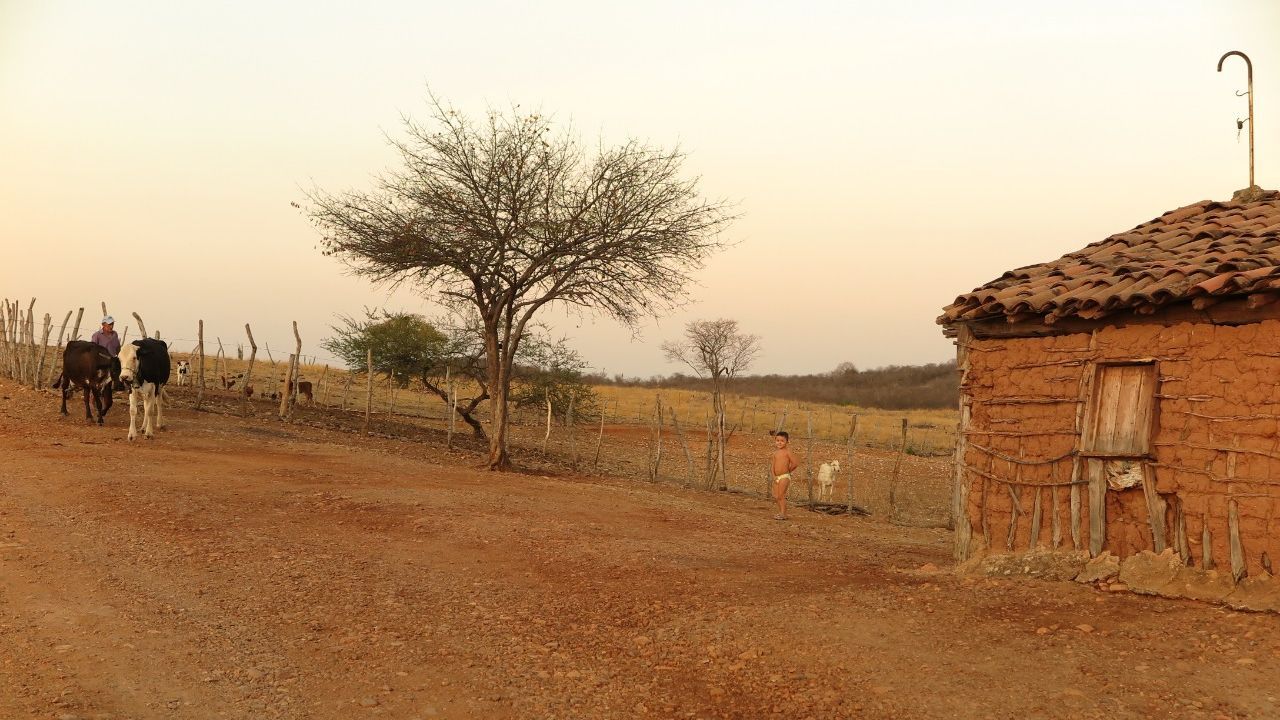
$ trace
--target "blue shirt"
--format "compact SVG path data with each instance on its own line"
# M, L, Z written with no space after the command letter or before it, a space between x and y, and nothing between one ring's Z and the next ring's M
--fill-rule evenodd
M114 330L106 332L99 330L91 336L91 341L107 349L110 353L112 357L118 356L121 346L119 335Z

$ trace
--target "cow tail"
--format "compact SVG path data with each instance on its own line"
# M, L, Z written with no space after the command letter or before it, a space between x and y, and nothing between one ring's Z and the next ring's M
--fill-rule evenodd
M65 381L65 374L61 372L51 387L57 389L61 389Z

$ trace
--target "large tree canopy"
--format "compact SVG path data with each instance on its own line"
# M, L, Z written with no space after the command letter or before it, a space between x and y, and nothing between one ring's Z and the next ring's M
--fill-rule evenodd
M682 177L683 153L629 141L588 154L569 134L554 134L550 119L538 113L492 112L478 122L432 98L433 118L428 127L406 120L403 139L392 141L402 163L379 178L371 191L312 192L307 212L323 235L323 251L343 259L354 273L382 283L410 283L457 308L472 308L481 322L493 413L489 465L493 470L510 467L507 445L508 401L516 352L537 311L553 303L604 314L628 325L682 303L691 274L720 246L719 232L730 219L723 204L701 199L696 180Z

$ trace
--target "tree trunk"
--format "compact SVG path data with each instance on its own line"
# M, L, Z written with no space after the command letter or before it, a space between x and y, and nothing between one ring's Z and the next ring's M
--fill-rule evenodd
M432 384L424 373L420 379L426 389L434 394L445 402L447 408L452 407L457 417L461 417L471 428L476 439L481 442L488 442L488 436L484 429L482 422L475 417L475 412L480 403L489 398L487 393L483 392L469 403L465 408L457 405L456 382L452 394L447 387L442 388Z
M490 452L488 460L488 469L496 471L507 471L512 468L507 445L509 383L503 373L495 369L490 372L491 382L491 402L492 417L489 435Z

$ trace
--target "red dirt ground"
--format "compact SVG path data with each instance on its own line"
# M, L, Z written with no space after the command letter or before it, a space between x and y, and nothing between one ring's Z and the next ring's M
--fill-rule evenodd
M57 416L54 397L0 384L0 694L1 718L806 718L1263 718L1280 716L1280 618L1061 583L961 577L921 567L948 564L950 539L946 531L902 528L867 519L796 513L791 522L775 522L762 500L614 479L493 474L474 469L475 454L315 427L176 409L157 440L130 444L123 439L127 412L118 404L104 429Z

